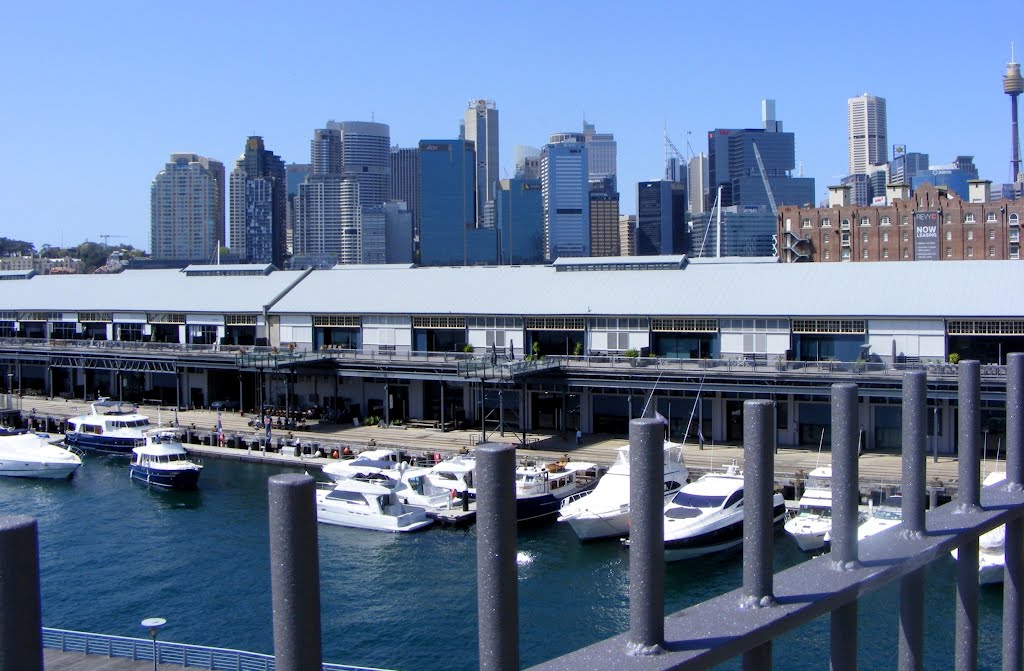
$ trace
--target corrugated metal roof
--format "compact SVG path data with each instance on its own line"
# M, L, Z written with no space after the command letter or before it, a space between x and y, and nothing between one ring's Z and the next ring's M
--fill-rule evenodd
M1024 263L1017 261L920 261L883 263L817 263L795 264L763 263L694 263L679 271L604 271L558 272L550 266L415 268L401 271L371 269L314 271L272 308L272 313L350 313L544 315L824 316L865 317L1024 317L1024 297L1017 288L1024 285Z
M48 275L6 284L0 291L0 310L93 311L227 313L250 313L262 311L262 307L301 276L302 271L279 271L260 276L186 276L183 271L172 269L128 270L118 274Z

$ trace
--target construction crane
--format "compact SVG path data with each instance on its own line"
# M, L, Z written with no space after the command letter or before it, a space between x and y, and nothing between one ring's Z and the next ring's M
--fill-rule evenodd
M777 207L769 182L761 155L757 146L756 143L752 143L754 154L766 192L772 214L777 216Z
M123 238L128 237L123 235L104 234L100 234L98 237L102 238L104 246L109 246L109 238Z
M676 177L673 173L672 164L674 158L677 161L680 168L687 166L688 162L682 153L678 150L674 144L669 138L667 128L664 131L665 170L665 179L668 181L675 181Z

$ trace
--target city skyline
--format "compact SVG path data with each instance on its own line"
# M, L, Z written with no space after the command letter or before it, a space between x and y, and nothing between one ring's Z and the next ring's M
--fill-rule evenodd
M579 132L584 120L616 138L622 215L636 214L635 184L664 175L664 131L683 153L707 153L706 133L715 128L758 128L761 99L775 99L779 116L796 138L796 162L815 183L816 202L847 172L847 99L867 93L887 99L888 141L929 155L934 164L947 164L959 155L974 156L981 177L999 183L1010 181L1009 102L1001 87L1012 40L1024 45L1024 6L985 1L968 13L953 2L892 6L876 3L881 20L870 27L885 60L873 65L868 52L828 46L866 41L865 24L848 21L841 7L817 6L806 12L766 12L755 3L739 3L726 26L713 8L656 3L642 9L604 1L567 7L578 24L577 33L532 40L550 18L547 4L525 1L511 14L493 6L475 10L473 22L498 25L488 57L467 60L452 13L427 5L386 2L372 5L273 7L239 13L232 4L207 8L174 6L88 7L62 2L46 19L26 7L13 7L8 20L9 35L0 48L9 63L7 104L0 112L7 157L0 175L8 190L0 216L0 236L56 245L109 238L149 250L149 190L152 179L171 153L193 153L232 165L248 135L259 135L286 163L307 163L311 133L330 119L379 122L390 126L392 146L414 147L424 138L456 138L469 99L491 99L501 111L500 177L513 177L514 145L542 146L553 132ZM954 49L958 35L947 32L948 44L929 36L928 60L909 53L905 67L889 67L894 46L929 28L924 17L955 16L960 36L979 36L966 51ZM238 36L263 29L277 48L247 54L246 71L259 73L263 94L258 105L228 84ZM301 57L302 48L345 26L377 26L387 16L387 31L346 29L347 53L360 54L340 64ZM104 153L108 167L63 180L61 197L53 198L52 168L56 156ZM616 44L598 69L584 43ZM816 31L828 34L828 40L796 40ZM317 8L318 20L311 25L303 8ZM731 49L719 49L723 30L729 33Z

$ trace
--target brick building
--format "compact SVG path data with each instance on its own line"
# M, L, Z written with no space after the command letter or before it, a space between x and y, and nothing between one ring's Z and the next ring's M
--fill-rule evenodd
M1020 259L1020 231L1024 218L1024 201L1000 200L989 202L990 183L986 180L971 180L969 202L947 189L926 184L910 195L907 185L888 185L886 205L869 207L853 205L849 185L829 187L829 206L816 208L784 206L779 209L777 224L780 262L892 261L989 259L994 260Z

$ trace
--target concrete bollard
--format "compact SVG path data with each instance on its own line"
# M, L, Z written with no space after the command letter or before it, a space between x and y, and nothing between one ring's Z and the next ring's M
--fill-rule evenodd
M294 671L320 671L322 666L320 597L314 478L307 475L283 474L269 477L270 552L275 666L279 669Z
M859 490L858 451L858 385L850 383L832 384L831 418L832 426L832 492L831 561L836 570L848 570L858 567L858 543L857 538ZM830 644L831 668L835 671L855 670L857 666L857 601L832 611L830 626Z
M24 671L43 671L43 658L37 522L33 518L25 516L0 517L0 596L0 668Z
M776 437L775 406L771 400L749 400L744 402L743 424L744 450L743 591L742 608L768 607L774 605L772 560L774 528L774 460ZM771 669L772 643L767 642L743 654L743 669Z

